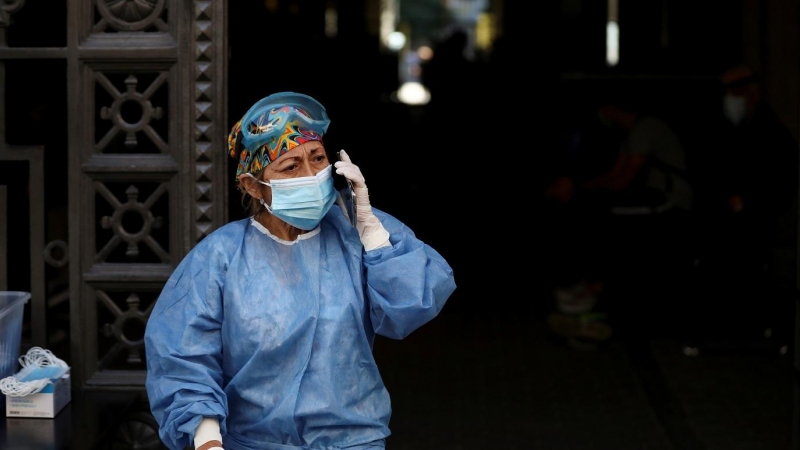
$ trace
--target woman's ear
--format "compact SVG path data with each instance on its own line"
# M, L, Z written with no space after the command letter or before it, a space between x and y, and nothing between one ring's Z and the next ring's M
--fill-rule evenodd
M259 190L260 185L254 178L250 173L244 173L239 176L239 180L241 184L244 188L247 193L252 197L258 199L262 198L262 194L260 188Z

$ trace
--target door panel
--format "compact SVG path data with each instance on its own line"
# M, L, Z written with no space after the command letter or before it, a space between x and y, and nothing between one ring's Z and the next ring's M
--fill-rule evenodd
M225 89L226 66L225 1L147 0L132 2L113 0L68 0L56 5L14 0L0 6L0 138L0 174L5 193L23 192L18 200L5 196L4 234L8 254L2 269L5 288L32 291L23 342L48 348L71 364L74 384L82 388L141 389L146 375L142 336L150 310L176 263L200 240L227 220ZM19 218L25 228L15 241L8 218ZM22 162L30 169L24 174L14 165ZM15 179L15 173L21 188L7 185ZM15 256L20 264L12 268Z

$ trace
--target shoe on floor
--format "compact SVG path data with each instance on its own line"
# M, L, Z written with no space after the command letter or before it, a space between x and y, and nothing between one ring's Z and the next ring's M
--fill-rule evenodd
M570 339L587 339L591 341L600 342L608 340L613 333L612 328L604 320L606 315L598 313L588 313L576 315L557 313L552 313L546 318L550 329L556 335Z

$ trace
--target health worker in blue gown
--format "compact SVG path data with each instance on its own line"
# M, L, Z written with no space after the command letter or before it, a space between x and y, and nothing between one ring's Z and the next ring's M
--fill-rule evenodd
M165 285L146 326L145 341L147 365L146 389L162 441L172 450L182 450L190 446L198 450L384 449L392 406L371 350L375 334L399 340L436 317L456 287L452 269L439 253L420 239L396 218L371 206L364 176L343 150L332 166L322 140L330 122L324 107L310 96L283 91L269 96L254 104L229 133L228 152L239 161L236 183L249 207L250 217L223 225L199 242L183 259ZM339 192L334 188L332 170L348 179L349 187Z

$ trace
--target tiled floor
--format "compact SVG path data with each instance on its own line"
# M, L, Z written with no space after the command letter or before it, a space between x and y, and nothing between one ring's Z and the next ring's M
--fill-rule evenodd
M503 318L445 312L402 342L379 338L375 346L376 357L393 400L392 434L386 443L389 450L578 450L601 449L626 450L794 450L791 443L793 400L790 356L776 354L702 354L693 357L684 355L679 342L661 338L637 347L619 339L594 352L571 349L548 334L543 319L534 314L511 314ZM55 420L7 419L0 427L0 448L6 450L73 449L87 450L160 449L145 401L131 394L79 394Z
M565 450L600 449L633 450L655 449L674 450L758 449L789 450L791 446L793 395L791 359L776 352L685 355L679 341L655 338L649 345L631 346L619 339L594 352L575 350L550 337L541 318L522 315L499 320L471 320L443 316L403 342L381 340L375 350L394 400L393 435L387 442L392 450L431 449L475 450L484 449Z

